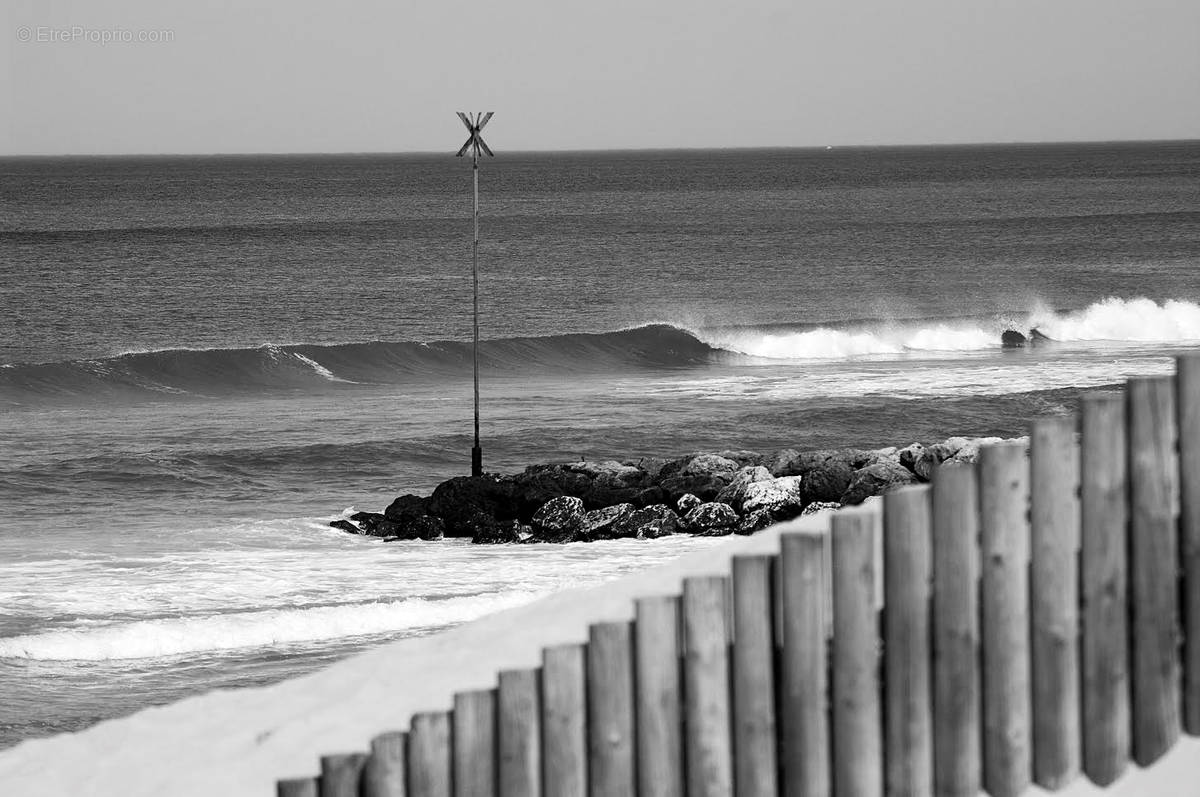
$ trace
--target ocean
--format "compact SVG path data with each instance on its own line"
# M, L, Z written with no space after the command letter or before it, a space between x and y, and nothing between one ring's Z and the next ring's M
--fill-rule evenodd
M92 724L211 689L273 683L394 638L431 632L571 586L598 583L715 543L694 537L547 546L473 546L462 541L389 543L347 535L326 525L349 509L378 511L400 492L423 492L471 467L471 179L469 163L448 155L0 158L0 747ZM710 151L503 153L482 163L480 268L482 431L485 468L504 473L545 461L671 456L698 450L895 446L959 435L1022 435L1032 417L1071 412L1080 391L1171 370L1171 357L1200 347L1200 142ZM1058 342L1034 349L1002 350L1001 331L1037 328Z

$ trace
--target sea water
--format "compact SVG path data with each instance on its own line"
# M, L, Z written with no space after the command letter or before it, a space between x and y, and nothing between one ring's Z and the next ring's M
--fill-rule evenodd
M469 469L471 438L471 236L469 168L447 155L0 159L0 746L84 726L205 690L279 681L389 639L431 632L566 588L617 577L714 542L688 538L547 546L475 546L463 541L389 543L347 535L326 525L352 509L378 511L400 492L422 492ZM1080 390L1110 386L1130 376L1170 373L1172 356L1200 347L1200 143L870 149L504 154L482 164L480 261L482 432L486 468L505 473L544 461L677 455L701 449L904 445L956 435L1022 435L1030 418L1072 411ZM1036 327L1059 343L1034 349L1002 350L1000 332Z

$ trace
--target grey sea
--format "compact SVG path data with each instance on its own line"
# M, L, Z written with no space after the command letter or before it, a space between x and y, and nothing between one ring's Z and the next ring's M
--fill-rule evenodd
M471 177L468 163L448 155L0 158L0 746L70 730L210 689L276 682L389 639L435 631L570 586L598 582L713 542L688 538L547 546L474 546L460 541L388 543L353 537L327 527L347 509L378 510L401 492L420 492L469 469L471 438ZM1200 142L1068 145L502 154L481 164L482 441L487 469L506 473L536 462L681 454L700 449L903 445L958 435L1021 435L1032 418L1071 411L1080 391L1170 370L1173 355L1200 348ZM1036 328L1058 342L1034 349L1001 349L1001 332Z

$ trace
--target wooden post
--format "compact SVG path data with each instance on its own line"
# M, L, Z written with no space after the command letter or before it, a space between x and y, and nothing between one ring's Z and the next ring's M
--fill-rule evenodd
M498 717L499 797L539 797L541 793L541 772L540 747L541 743L539 670L535 669L500 671L497 703Z
M367 756L361 753L323 755L320 760L321 770L319 790L321 797L358 797L361 775Z
M778 797L778 768L776 751L775 688L775 655L772 578L773 556L735 556L732 561L734 625L733 669L735 784L738 797Z
M1077 775L1080 765L1080 685L1078 647L1079 599L1078 557L1080 541L1079 452L1075 437L1076 418L1060 416L1035 421L1031 437L1031 487L1033 704L1034 780L1039 786L1054 790L1066 785Z
M451 722L449 712L427 712L415 714L412 719L411 728L408 738L408 794L412 797L452 797Z
M1177 359L1177 400L1181 502L1180 530L1183 579L1183 608L1184 663L1183 670L1184 694L1183 718L1185 730L1192 735L1200 735L1200 355L1188 355Z
M1129 475L1130 479L1130 576L1132 636L1132 667L1133 759L1144 768L1166 753L1179 737L1182 701L1178 615L1179 586L1178 515L1179 497L1174 383L1170 377L1130 379L1127 386Z
M587 797L587 739L585 661L585 646L581 644L568 644L547 648L543 651L542 692L543 785L545 794L566 797Z
M497 759L496 726L496 697L495 690L488 689L458 693L454 697L453 726L453 753L454 797L496 797Z
M388 732L375 737L371 743L371 752L364 767L362 779L362 797L406 797L407 791L405 757L407 742L407 734L403 732Z
M687 790L688 797L725 797L733 793L730 693L729 689L727 579L718 576L696 577L684 579L682 602L685 646L685 706Z
M1081 650L1082 678L1083 771L1096 784L1107 787L1124 772L1130 752L1126 548L1128 519L1125 402L1121 394L1093 393L1082 396L1081 486L1082 638Z
M623 797L635 793L634 744L634 698L632 632L629 622L606 622L592 625L589 630L589 641L587 650L588 746L589 794L595 797Z
M781 577L783 640L780 715L783 730L781 751L784 793L786 797L830 797L832 786L830 768L828 680L826 649L826 606L831 603L825 568L828 534L788 533L781 535Z
M885 495L883 523L885 693L886 697L886 784L889 797L918 797L933 794L933 753L930 670L932 653L930 619L932 583L931 518L930 490L926 485L893 491Z
M277 784L277 797L319 797L319 783L318 778L309 777L279 780Z
M1018 797L1031 783L1032 754L1028 576L1030 556L1029 503L1029 466L1026 459L1026 446L1021 443L1001 443L983 448L979 457L982 603L983 659L984 787L992 797Z
M682 735L679 598L672 596L639 598L636 602L635 637L635 680L637 699L637 726L636 730L638 793L641 797L684 797L684 768Z
M979 640L979 567L977 478L974 465L942 466L935 471L932 488L934 597L933 601L934 691L934 770L935 794L944 797L978 797L981 783Z
M832 589L834 629L832 649L833 663L833 784L837 797L870 797L883 795L883 773L880 699L877 673L879 639L875 595L876 586L874 516L862 511L841 511L832 517Z

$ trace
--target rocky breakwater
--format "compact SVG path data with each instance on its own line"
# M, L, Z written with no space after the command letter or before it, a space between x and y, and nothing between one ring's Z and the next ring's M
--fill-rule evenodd
M947 462L973 462L982 446L1000 438L955 438L927 446L920 443L876 450L842 449L801 452L790 448L768 453L740 450L690 454L674 459L645 458L634 461L588 461L530 466L520 474L452 478L439 485L430 496L401 495L381 513L359 512L329 524L344 531L392 540L437 540L445 537L470 539L475 543L567 543L629 538L648 539L675 534L705 535L751 534L775 523L820 510L858 503L895 487L928 481L937 467Z

